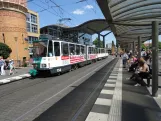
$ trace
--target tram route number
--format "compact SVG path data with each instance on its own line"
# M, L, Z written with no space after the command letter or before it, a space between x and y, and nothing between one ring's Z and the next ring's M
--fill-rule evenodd
M61 68L60 68L56 70L58 71L56 72L61 72Z

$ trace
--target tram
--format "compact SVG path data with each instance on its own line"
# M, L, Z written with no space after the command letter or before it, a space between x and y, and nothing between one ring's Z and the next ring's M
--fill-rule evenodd
M57 39L41 39L41 40L33 42L33 65L35 69L39 72L45 71L50 73L51 74L74 70L78 68L86 65L108 57L108 51L104 48L98 48L91 46L84 45L76 43L73 43Z

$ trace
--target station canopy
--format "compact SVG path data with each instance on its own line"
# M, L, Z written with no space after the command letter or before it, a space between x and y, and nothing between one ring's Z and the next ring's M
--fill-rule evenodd
M45 26L40 29L41 30L45 29L49 27L49 28L52 27L56 26L59 27L63 28L63 31L69 32L72 31L78 31L83 33L87 33L91 35L97 33L99 33L103 31L111 31L110 27L105 19L93 19L95 20L90 20L79 25L74 27L70 27L60 24L54 24Z
M64 28L64 30L70 31L74 30L72 31L80 31L84 33L87 33L93 35L91 34L99 33L106 30L109 31L111 31L110 27L106 20L104 19L93 19L95 20L90 20L84 23L74 27L68 28Z
M152 21L158 21L159 23L159 35L161 32L161 0L97 0L97 2L99 6L107 21L107 22L110 26L111 30L114 34L117 40L121 42L131 42L136 41L138 40L138 36L140 36L142 37L142 41L144 41L148 40L152 38Z

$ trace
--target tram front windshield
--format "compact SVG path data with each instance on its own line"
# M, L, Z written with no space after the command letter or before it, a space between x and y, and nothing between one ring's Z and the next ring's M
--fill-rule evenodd
M36 57L46 57L47 53L47 45L48 41L42 41L40 42L34 42L33 45L33 56Z

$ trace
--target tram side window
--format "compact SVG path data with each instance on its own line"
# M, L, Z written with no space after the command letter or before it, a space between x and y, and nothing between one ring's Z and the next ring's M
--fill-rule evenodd
M103 53L103 49L101 49L101 53Z
M104 49L100 49L102 50L102 53L104 53Z
M95 52L96 55L98 52L97 48L94 48Z
M73 44L69 44L70 50L70 55L75 55L75 45Z
M81 46L81 53L84 54L85 53L84 48L85 50L84 46Z
M76 45L76 55L79 55L80 53L80 45Z
M68 44L69 43L62 43L62 55L69 55Z
M52 57L53 55L53 46L52 41L49 41L48 50L48 57Z
M55 56L60 56L60 43L58 42L54 42L54 48Z

